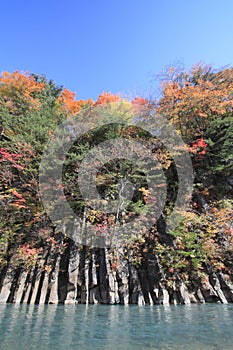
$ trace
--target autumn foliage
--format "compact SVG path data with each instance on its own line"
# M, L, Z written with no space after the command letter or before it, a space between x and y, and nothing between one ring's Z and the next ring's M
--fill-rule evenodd
M215 119L227 113L231 113L233 106L233 69L227 69L219 72L215 72L208 66L195 65L190 72L184 72L180 70L176 71L172 68L169 68L166 76L166 80L162 83L163 91L163 95L158 104L157 109L159 113L168 117L181 131L183 136L187 138L192 129L196 135L201 136L207 125L210 119Z
M20 73L17 71L13 72L15 73L3 72L0 81L0 94L1 98L5 101L6 107L13 113L17 113L19 106L21 100L29 109L36 110L40 108L40 101L37 97L37 93L41 92L44 87L44 82L37 82L30 74L26 73Z
M84 107L88 105L91 106L95 103L91 100L93 99L88 99L87 101L83 100L82 99L77 101L75 98L76 94L77 93L72 93L71 91L66 88L62 91L62 92L58 99L58 101L59 101L66 112L72 115L76 114Z
M112 93L108 93L105 91L101 94L100 94L96 102L95 101L95 105L106 104L111 103L118 102L120 101L120 97L116 95L110 94Z
M39 259L49 251L56 255L65 250L66 244L49 220L39 200L38 185L38 170L45 143L53 134L55 128L63 121L72 116L85 118L87 109L94 112L100 107L107 108L109 104L116 106L121 105L121 113L128 117L132 111L136 114L145 107L148 112L157 112L168 118L182 137L192 160L194 175L194 186L193 195L188 212L181 212L182 220L177 229L169 233L156 223L149 233L145 227L140 242L134 242L126 249L131 251L130 260L137 267L148 259L148 251L157 255L169 281L178 273L184 280L194 275L199 278L204 276L207 263L212 264L214 271L222 271L232 277L233 259L233 225L232 221L233 165L232 149L233 139L233 69L214 70L208 66L195 65L190 71L169 67L164 74L159 98L153 100L138 96L130 100L105 91L99 95L96 101L76 98L76 94L65 88L58 87L53 81L48 81L45 77L16 71L12 73L3 72L0 78L0 121L1 125L0 146L0 260L2 268L11 262L17 267L30 269L39 263ZM118 199L118 181L130 174L130 178L137 190L128 211L116 218L112 213L105 215L100 211L84 205L78 186L78 168L86 153L94 146L106 140L122 137L132 140L136 139L149 147L165 176L168 184L166 203L163 213L164 218L172 210L176 196L175 192L179 186L176 174L175 165L171 155L156 137L139 130L133 125L127 128L120 125L112 125L83 136L82 140L75 143L67 157L64 169L64 189L67 199L77 214L85 215L85 221L94 226L98 237L104 236L109 226L114 227L116 220L130 220L141 213L150 196L145 176L142 171L124 161L105 165L101 173L97 175L97 187L103 198ZM115 251L111 266L113 272L118 270L118 255ZM53 267L51 262L41 267L43 271L52 271ZM51 179L46 191L55 185ZM117 107L111 110L112 115L118 111ZM163 182L158 184L158 188L164 186ZM170 245L165 241L169 238Z

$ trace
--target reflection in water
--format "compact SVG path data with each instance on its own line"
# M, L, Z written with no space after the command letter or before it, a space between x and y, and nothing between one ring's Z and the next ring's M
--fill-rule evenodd
M233 305L202 305L180 306L150 306L144 307L132 306L74 305L40 305L42 306L2 304L0 308L0 349L9 350L18 350L33 349L42 350L49 349L64 350L69 349L88 350L93 349L112 350L125 349L129 350L158 349L175 349L222 350L232 349L233 336L232 332L233 320L232 316Z

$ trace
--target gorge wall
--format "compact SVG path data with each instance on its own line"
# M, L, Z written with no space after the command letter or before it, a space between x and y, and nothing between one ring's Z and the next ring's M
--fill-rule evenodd
M91 250L84 247L79 247L70 239L64 251L52 254L48 250L42 260L29 271L14 268L10 263L1 271L0 284L0 303L52 304L57 303L73 304L77 303L106 304L136 304L140 305L151 304L183 304L212 302L225 303L233 303L233 286L222 272L214 273L210 267L207 270L205 281L183 281L177 275L168 282L165 277L156 255L151 255L138 267L127 259L119 247L118 253L119 259L116 266L108 249L100 248Z

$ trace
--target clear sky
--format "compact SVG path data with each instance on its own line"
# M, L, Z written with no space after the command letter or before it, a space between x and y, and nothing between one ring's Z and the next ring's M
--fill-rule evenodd
M161 71L164 67L177 61L182 61L187 68L198 62L204 62L218 68L233 64L233 0L227 0L119 0L21 0L5 0L0 3L1 14L0 19L1 39L0 48L0 71L9 71L22 70L40 74L45 74L48 79L53 79L58 85L62 85L77 93L77 98L95 98L104 90L133 96L138 94L146 96L151 88L152 78Z

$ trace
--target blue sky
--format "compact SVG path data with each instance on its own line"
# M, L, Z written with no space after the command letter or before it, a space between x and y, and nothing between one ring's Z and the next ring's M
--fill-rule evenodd
M177 61L182 61L185 66L189 67L198 62L204 62L218 68L233 64L233 0L197 0L193 1L183 0L165 0L161 1L153 0L120 0L116 1L106 0L45 0L29 1L9 0L1 2L0 8L1 14L0 25L1 31L0 56L0 71L9 71L22 70L45 75L49 78L77 93L77 98L96 98L104 90L132 96L139 95L147 96L155 87L152 82L154 76L160 72L164 67Z

